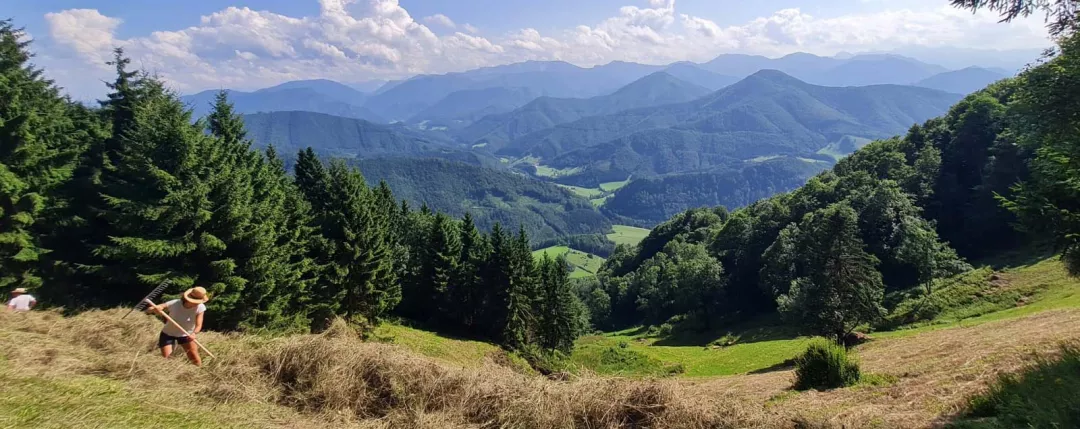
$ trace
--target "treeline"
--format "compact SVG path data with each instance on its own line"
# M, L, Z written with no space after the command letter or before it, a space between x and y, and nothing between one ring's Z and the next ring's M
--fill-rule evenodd
M495 223L521 225L536 240L545 241L564 236L602 233L610 230L611 222L587 200L555 185L526 177L504 170L499 170L440 159L399 158L350 159L350 164L358 167L371 181L384 180L395 190L395 194L416 206L427 204L430 208L458 217L471 213L478 227L489 232Z
M912 127L905 136L873 142L794 191L757 202L736 211L696 209L681 213L657 227L636 248L618 247L595 280L578 290L598 327L619 328L640 323L680 325L687 328L706 329L764 313L779 312L793 324L826 335L841 337L860 325L879 322L889 311L883 298L889 292L913 289L931 293L934 280L970 269L966 259L985 258L1039 240L1054 239L1073 272L1080 268L1080 101L1080 38L1074 35L1061 41L1060 54L1012 79L999 82L958 102L946 115Z
M603 258L607 258L615 250L615 243L609 239L605 235L597 234L581 234L555 238L543 241L533 246L536 249L542 249L555 246L565 246L582 252L594 254Z
M194 121L185 105L155 77L128 69L129 62L118 49L112 63L117 72L107 97L96 110L69 101L31 65L26 43L9 21L0 22L0 192L0 288L27 287L46 304L76 310L92 307L132 306L157 284L169 280L172 293L196 285L206 286L213 298L207 327L226 330L245 329L288 331L320 330L334 316L358 322L377 321L395 313L476 334L519 350L567 350L583 327L583 308L570 288L566 261L533 260L525 230L513 238L496 223L491 234L480 234L467 214L460 222L425 208L414 210L399 202L385 184L370 188L359 171L338 160L325 164L309 149L298 154L293 177L272 147L264 152L252 150L242 122L222 91L208 117Z

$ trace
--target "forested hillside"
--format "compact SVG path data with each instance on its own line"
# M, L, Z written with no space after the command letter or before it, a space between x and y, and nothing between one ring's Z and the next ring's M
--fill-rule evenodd
M612 115L590 117L530 134L517 140L500 152L509 155L529 155L541 159L546 166L568 172L556 178L561 183L590 187L604 182L709 169L755 158L787 155L821 159L816 152L825 154L845 140L883 138L902 131L912 124L944 112L960 96L923 88L890 86L834 88L810 85L776 71L763 71L704 98L687 103L626 111Z
M414 207L425 205L435 211L443 212L458 218L470 212L478 228L489 232L496 223L523 226L531 237L538 242L571 235L606 233L610 228L610 223L589 201L553 184L538 181L518 174L438 159L398 158L377 158L351 161L351 165L357 166L372 186L384 180L399 198L406 200Z
M345 157L374 156L392 154L416 154L449 149L453 144L398 126L377 124L362 120L303 111L284 111L244 115L245 126L255 144L263 147L272 145L280 151L290 153L309 147L316 148L320 152L332 156Z
M615 329L640 323L662 324L688 329L705 329L776 311L791 324L809 332L841 338L860 325L886 326L893 319L908 323L933 317L943 303L932 299L934 280L970 269L966 261L984 258L1044 239L1056 244L1074 273L1080 267L1078 225L1080 190L1076 185L1080 169L1075 129L1080 66L1080 37L1073 35L1062 41L1061 52L1047 63L964 98L943 116L911 127L905 136L876 141L839 162L832 170L819 174L797 190L760 201L733 212L721 209L691 209L663 223L635 248L621 247L611 256L594 283L580 292L592 311L593 323ZM902 293L910 299L926 296L917 312L890 308L897 301L886 297Z
M207 320L209 330L308 331L325 329L334 317L361 324L399 315L502 344L532 357L568 350L585 327L584 310L569 286L566 260L532 257L529 235L517 219L481 234L467 213L459 219L399 200L385 183L369 187L360 171L340 160L322 161L311 148L298 152L292 176L273 146L265 151L251 149L244 121L221 91L209 116L196 120L183 102L156 77L129 69L130 61L118 48L111 63L117 72L99 109L71 102L30 63L27 38L8 21L0 21L0 99L20 101L0 105L0 178L0 288L28 288L47 307L65 307L68 311L133 305L163 281L170 295L196 285L209 289L216 316ZM573 212L576 205L563 190L517 184L520 196ZM580 220L566 219L567 228L581 228ZM496 200L510 195L489 195Z
M722 206L733 208L745 206L778 193L789 191L802 185L812 176L829 167L830 163L820 160L789 157L783 157L746 163L740 162L732 166L723 166L707 171L646 178L633 180L607 200L603 207L604 211L618 217L625 217L649 225L654 225L690 208Z
M993 83L1007 77L1006 75L993 70L979 67L969 67L964 69L945 72L926 78L914 83L915 86L937 89L947 92L967 95L980 90Z

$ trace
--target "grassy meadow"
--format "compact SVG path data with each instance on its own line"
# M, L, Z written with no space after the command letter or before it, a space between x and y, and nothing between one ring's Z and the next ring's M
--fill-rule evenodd
M1080 340L1080 280L1068 277L1058 259L1046 259L1002 269L980 269L935 284L931 293L892 298L935 306L935 317L870 332L871 341L853 348L867 376L857 386L823 391L794 391L790 360L810 341L768 319L713 332L667 335L663 328L639 328L581 337L568 361L571 374L553 380L533 372L523 359L487 343L461 339L384 322L361 339L360 332L339 322L322 334L283 336L205 333L199 338L219 356L200 369L187 364L183 356L162 360L152 348L160 323L144 315L120 320L125 310L91 311L69 318L52 311L0 314L0 428L62 428L76 421L87 427L467 428L472 427L567 428L619 428L632 421L659 428L759 427L936 427L950 423L963 428L1004 428L1035 412L1022 411L1023 393L1047 384L1037 381L1074 367L1076 359L1054 364L1063 342ZM1000 378L1031 366L1033 355L1043 356L1030 375L1001 382Z

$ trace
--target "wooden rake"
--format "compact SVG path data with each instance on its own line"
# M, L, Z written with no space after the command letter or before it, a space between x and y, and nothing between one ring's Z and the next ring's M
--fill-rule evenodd
M131 310L121 319L125 318L134 311L144 311L151 306L155 305L153 301L158 298L167 287L170 282L166 281L160 284L145 297ZM199 348L203 350L209 357L216 358L216 356L211 352L196 339L185 329L180 325L166 313L162 311L156 312L165 318L167 322L171 324L183 332L193 340Z

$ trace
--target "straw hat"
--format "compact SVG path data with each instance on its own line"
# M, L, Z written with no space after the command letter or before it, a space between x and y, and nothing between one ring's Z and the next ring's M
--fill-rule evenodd
M22 294L26 294L27 292L28 291L24 288L17 288L13 290L12 293Z
M187 301L197 304L201 304L206 302L210 299L204 287L195 287L187 290L182 294L182 298Z

